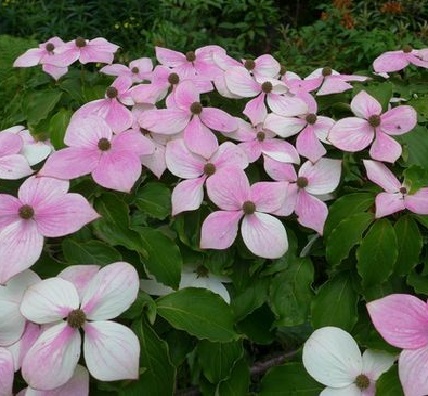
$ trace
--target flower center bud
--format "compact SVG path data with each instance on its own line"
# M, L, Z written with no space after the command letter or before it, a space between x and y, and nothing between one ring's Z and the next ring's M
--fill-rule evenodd
M256 206L254 202L250 201L245 201L243 204L242 208L245 214L248 215L254 214L256 210Z
M310 125L314 125L317 119L317 115L312 113L307 115L306 120Z
M329 67L324 67L322 70L322 76L324 77L332 75L332 69Z
M151 132L148 130L144 128L140 128L140 131L144 136L151 135Z
M104 137L99 140L98 146L101 151L107 151L111 149L111 145L110 141L106 138L105 139Z
M86 46L87 44L86 39L85 39L81 37L78 37L75 39L75 43L77 47L82 48Z
M259 142L263 142L265 138L265 133L263 131L259 131L257 134L257 139Z
M190 52L186 52L185 56L187 61L190 62L194 62L196 60L196 56L194 52L192 51L188 51Z
M112 99L117 97L118 95L118 90L113 86L108 86L106 90L106 95L107 97Z
M202 112L203 108L202 104L198 102L193 102L191 105L190 109L191 113L195 115L199 115Z
M409 45L405 45L402 50L404 53L408 53L412 52L413 48Z
M300 188L304 188L308 186L308 179L305 177L298 177L297 181L296 182L297 186Z
M368 120L369 125L375 128L379 126L381 120L379 115L373 115L369 117Z
M215 165L211 163L206 163L204 167L204 174L208 176L209 176L213 175L216 171L216 167Z
M55 48L54 44L50 43L47 43L46 48L47 51L49 52L53 52L53 51Z
M400 188L399 191L402 195L406 195L407 193L407 188L403 186L403 187Z
M282 76L286 74L286 70L287 71L285 66L283 65L281 65L280 70L280 75Z
M85 323L86 321L86 315L82 310L78 309L77 309L70 312L67 317L67 324L71 327L75 329L81 328Z
M354 382L355 384L361 391L365 390L369 387L370 383L370 382L369 378L365 375L364 374L360 374L360 375L356 377Z
M132 73L137 74L139 73L139 68L137 67L133 67L131 70Z
M178 84L180 80L178 74L174 72L170 74L168 78L168 82L172 85L176 85Z
M203 277L204 278L208 278L209 271L205 266L201 265L199 265L195 270L196 275L197 273L197 278Z
M35 213L33 208L30 205L26 204L22 206L18 211L19 216L23 219L29 219L33 218Z
M271 92L273 88L272 83L271 83L267 81L265 82L261 85L261 87L262 91L266 94L272 93Z
M255 69L256 65L255 61L253 60L246 60L244 63L244 67L248 70L250 71L254 69Z

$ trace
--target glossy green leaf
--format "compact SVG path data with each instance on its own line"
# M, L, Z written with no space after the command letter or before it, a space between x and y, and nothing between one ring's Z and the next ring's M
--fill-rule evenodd
M81 242L77 241L72 238L65 238L62 243L62 247L65 259L71 264L95 264L104 265L119 261L122 259L121 254L113 247L103 242L94 240L86 242Z
M376 395L404 396L398 373L398 364L394 364L386 373L382 374L376 382Z
M140 210L152 217L160 219L164 219L171 214L171 193L169 188L165 184L158 182L151 182L141 186L136 193L135 203Z
M39 90L31 91L25 96L25 100L23 102L23 111L26 116L28 124L37 125L41 120L46 119L55 106L60 100L63 93L59 90L54 90L48 89L46 90Z
M65 133L72 115L71 111L65 109L61 109L61 110L52 116L49 123L49 131L50 141L56 150L60 149L65 147L64 140Z
M223 396L240 396L247 395L250 382L250 372L248 364L245 359L240 359L234 366L231 373L230 378L221 382L218 387L218 391L217 394Z
M399 136L399 140L403 143L403 157L406 163L410 165L418 165L425 169L428 169L428 129L421 126L417 126L414 130L408 133Z

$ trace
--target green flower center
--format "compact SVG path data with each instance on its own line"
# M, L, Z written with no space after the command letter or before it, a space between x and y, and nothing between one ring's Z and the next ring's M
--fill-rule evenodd
M202 104L198 102L193 102L191 105L190 109L191 113L195 115L199 115L202 112L203 108Z
M187 60L189 62L194 62L196 60L196 56L194 52L192 51L190 51L185 54L186 61Z
M118 90L113 86L108 86L106 90L106 96L111 99L116 98L118 95Z
M214 175L216 171L216 167L215 165L211 163L206 163L204 167L204 174L208 176Z
M106 138L104 138L104 137L100 139L98 143L98 148L102 151L107 151L111 149L111 145L110 141Z
M360 374L360 375L356 377L354 382L357 387L361 390L365 390L369 387L370 383L370 382L369 378L365 375L364 374Z
M78 37L75 39L75 43L77 47L82 48L86 46L87 44L86 39L85 39L81 37Z
M245 214L248 215L254 214L256 210L256 206L254 202L250 201L245 201L243 204L242 208Z
M82 310L78 309L77 309L70 312L67 317L67 324L71 327L75 329L81 328L86 322L86 315Z
M324 67L322 70L322 76L324 77L332 75L332 69L329 67Z
M298 177L297 181L296 182L297 186L300 188L304 188L308 186L308 179L305 177Z
M19 216L23 219L29 219L33 218L35 213L33 208L30 205L26 204L22 206L18 211Z
M317 115L312 113L307 115L306 120L310 125L314 125L317 119Z
M174 72L170 74L168 78L168 82L172 85L176 85L178 84L180 80L178 74Z
M244 67L248 70L250 71L254 69L255 69L256 65L255 61L253 60L246 60L244 63Z
M267 82L262 83L261 87L262 91L266 94L268 94L272 92L273 86L271 82L265 81Z
M381 120L379 115L373 115L369 117L368 120L369 125L373 127L374 128L378 127L380 124Z

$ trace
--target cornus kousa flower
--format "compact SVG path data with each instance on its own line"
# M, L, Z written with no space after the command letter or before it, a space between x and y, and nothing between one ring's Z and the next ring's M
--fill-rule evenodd
M183 135L184 141L189 150L208 159L218 148L218 141L216 136L212 133L211 129L226 133L234 131L237 127L236 119L223 111L218 109L205 107L200 103L199 94L191 81L185 81L176 88L175 96L176 108L157 110L150 110L142 113L139 119L140 126L143 128L155 133L170 135L179 133L183 131Z
M210 248L215 249L225 249L231 246L237 235L239 222L242 218L241 233L245 244L251 252L263 258L275 259L281 257L287 250L288 244L286 231L281 221L269 214L280 208L285 197L286 187L284 183L266 182L261 182L250 185L246 175L243 170L236 168L229 168L218 172L207 180L207 191L209 198L222 210L211 213L202 224L200 247L204 249Z
M416 126L417 120L417 115L415 110L411 106L405 105L401 105L381 114L382 110L380 103L374 98L363 91L362 91L352 99L350 106L353 113L358 117L349 117L338 120L329 133L328 137L328 141L341 150L353 152L361 151L373 142L369 152L371 157L376 160L393 163L401 156L402 149L399 143L394 140L391 136L404 134L410 131Z
M363 162L366 170L368 179L382 187L386 191L377 195L375 200L376 208L375 218L379 218L407 209L414 213L428 215L428 187L421 188L414 193L410 194L410 187L405 182L401 183L385 165L377 161L364 160Z
M421 300L414 296L403 294L394 294L369 302L366 306L369 314L376 329L388 343L403 350L400 354L398 363L400 380L406 396L425 396L428 392L428 378L426 374L428 370L428 336L426 331L428 323L428 307L426 302Z
M25 356L22 365L22 375L31 387L40 390L51 390L66 383L73 375L80 356L81 344L81 336L79 330L83 330L85 335L83 347L86 364L91 375L97 379L104 381L113 381L121 379L138 379L140 345L137 337L131 330L110 320L128 309L137 296L139 287L138 273L129 263L117 262L101 268L88 284L81 298L74 284L61 278L46 279L28 288L22 301L21 312L28 320L43 325L50 325L41 335Z
M131 79L133 83L138 83L142 82L146 80L150 81L152 76L153 64L152 59L144 57L130 62L129 67L121 64L114 64L105 66L99 71L107 75L119 77L127 77Z
M11 353L6 349L0 347L0 396L12 396L12 392L14 376L14 368L13 357Z
M153 153L154 148L153 143L139 132L129 130L114 136L111 129L102 118L95 116L90 116L86 118L81 117L73 118L65 134L64 141L69 147L52 153L43 167L39 172L39 175L65 179L73 179L90 173L95 182L105 187L128 193L141 174L141 168L140 155Z
M428 48L419 50L414 49L410 46L405 46L402 50L396 51L389 51L382 54L377 57L374 62L373 65L375 72L391 72L398 71L403 69L410 64L425 68L428 68Z
M383 351L366 350L361 354L359 347L350 334L336 327L324 327L314 331L304 345L302 356L303 364L310 375L317 381L327 386L319 396L335 395L340 396L374 396L376 392L376 380L394 364L395 357Z
M5 179L10 180L19 179L30 175L34 172L30 167L28 162L23 154L21 154L25 143L21 137L7 130L0 132L0 179Z
M218 150L208 159L194 153L187 149L182 139L177 139L168 143L166 147L166 162L169 170L175 175L186 180L182 181L175 186L172 193L172 216L176 215L184 211L195 210L199 208L203 200L204 196L203 186L206 180L220 170L226 167L236 167L244 170L248 165L248 160L244 151L230 142L226 142L219 146Z
M4 194L0 194L0 284L4 284L15 275L34 264L40 256L42 250L44 237L58 237L73 233L99 216L92 208L87 200L79 194L67 193L69 186L69 182L45 177L37 177L33 176L24 181L18 191L18 198Z

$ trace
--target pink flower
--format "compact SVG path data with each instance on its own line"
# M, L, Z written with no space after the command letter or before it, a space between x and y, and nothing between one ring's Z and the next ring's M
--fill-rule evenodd
M0 194L0 255L2 259L0 267L0 284L4 284L15 275L34 264L40 256L43 245L43 237L54 237L63 236L77 231L86 224L99 217L85 198L78 194L67 193L69 186L69 182L50 178L33 176L27 179L18 190L18 198L4 194Z
M428 307L427 303L413 296L404 294L394 294L369 302L366 307L376 329L388 343L404 350L400 353L399 362L399 375L405 396L423 396L428 394L428 377L426 374L428 371L428 334L426 330L428 327Z
M73 179L87 174L91 174L95 182L105 187L128 193L141 174L141 168L140 155L152 153L154 149L153 144L140 133L131 130L115 135L103 119L96 116L90 116L86 118L79 117L72 119L66 133L64 141L69 147L52 153L43 167L39 172L39 175L66 179Z
M381 114L382 110L380 103L374 98L363 91L362 91L351 100L351 109L357 117L349 117L338 120L329 133L328 137L328 141L338 148L345 151L356 152L364 149L373 142L369 152L371 157L376 160L393 163L400 157L402 150L401 146L389 135L401 135L410 131L416 126L417 120L417 115L415 110L411 106L405 105L399 106Z
M145 80L151 80L152 73L153 67L153 63L151 59L145 57L130 62L128 67L124 65L120 64L114 64L105 66L99 71L107 75L119 77L126 77L131 79L133 83L139 83Z
M276 79L281 71L281 65L274 59L272 55L268 54L263 54L258 57L254 60L244 60L243 65L251 74L253 76L257 79L264 78L272 78Z
M376 206L376 212L375 217L379 218L407 209L415 213L424 215L428 215L428 187L422 188L412 194L409 194L410 187L405 184L400 182L384 164L375 161L363 160L366 170L368 179L382 187L386 191L377 195L375 200Z
M217 172L226 167L236 167L244 170L248 165L248 160L244 151L230 142L226 142L219 146L218 150L208 159L193 153L187 149L182 139L177 139L168 143L166 149L166 161L168 168L174 175L187 180L182 181L175 186L172 193L172 215L174 216L184 211L195 210L199 208L203 200L204 194L203 186L206 180Z
M40 390L51 390L66 383L72 377L80 357L81 345L80 328L85 332L83 347L86 364L92 376L102 381L113 381L121 379L137 379L139 374L139 361L140 345L138 339L131 330L110 320L128 309L137 296L139 287L138 273L129 263L117 262L101 268L88 284L81 298L74 284L61 278L46 279L28 288L21 303L21 312L27 319L39 324L50 325L41 335L25 356L22 366L22 375L31 387Z
M244 171L238 168L229 168L215 174L207 180L207 191L209 198L222 210L211 213L202 224L200 247L204 249L227 249L232 245L237 235L239 222L242 217L241 233L245 244L251 252L263 258L275 259L281 257L287 250L288 244L286 231L281 221L269 214L280 208L285 196L285 187L284 183L266 182L261 182L250 185Z
M11 353L6 349L0 347L0 396L12 396L12 392L14 376L14 370L13 357Z
M13 180L22 178L30 175L34 172L30 167L28 162L25 157L21 153L24 147L24 142L21 137L6 130L0 133L0 179Z
M409 46L405 46L402 50L396 51L389 51L382 54L377 57L373 63L373 67L376 72L392 72L401 70L410 64L412 64L421 67L428 68L428 48L420 50L416 50Z

